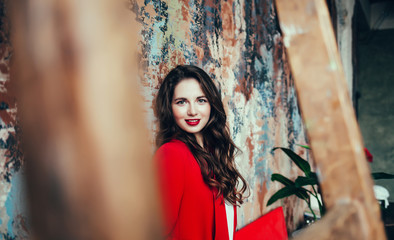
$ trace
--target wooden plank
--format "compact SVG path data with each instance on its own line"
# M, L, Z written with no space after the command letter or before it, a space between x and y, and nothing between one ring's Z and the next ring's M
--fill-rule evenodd
M31 218L32 232L31 239L157 239L159 235L158 212L151 163L151 151L142 111L142 99L139 95L139 87L135 77L137 72L133 66L138 66L134 58L136 41L134 17L123 1L98 0L14 0L12 10L13 45L15 50L12 78L18 98L19 118L22 124L24 151L26 157Z
M355 204L349 203L339 203L332 208L318 223L313 224L305 229L300 235L296 236L293 240L313 240L317 239L322 240L353 239L359 239L359 234L361 221L361 217Z
M284 42L288 52L292 71L294 78L301 110L313 151L313 156L318 170L325 203L329 211L342 202L352 203L356 206L360 217L356 234L353 239L385 239L385 234L380 218L380 210L377 202L374 197L372 187L373 183L371 177L369 167L365 158L362 139L347 90L345 78L338 52L326 4L324 0L277 0L276 4L281 27L284 37ZM330 231L332 239L345 239L341 233L344 231ZM333 225L321 227L331 229ZM342 228L347 229L347 224L343 224ZM325 224L321 221L319 225Z

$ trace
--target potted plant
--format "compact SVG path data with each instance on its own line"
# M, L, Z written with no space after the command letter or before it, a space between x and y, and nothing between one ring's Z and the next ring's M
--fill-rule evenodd
M313 216L314 221L318 218L312 206L312 201L314 198L317 202L321 217L324 215L326 210L323 202L320 197L320 189L318 180L317 176L315 172L311 171L311 167L309 163L290 149L286 148L279 147L275 147L272 151L279 149L283 151L303 172L304 176L299 176L293 181L278 173L272 174L271 179L273 181L277 181L283 184L285 186L279 190L268 200L267 205L268 206L280 199L294 195L303 200L307 203L307 205ZM377 172L372 174L372 178L375 180L380 179L393 179L394 175L381 172ZM373 158L369 151L365 148L366 157L369 162L373 162ZM298 145L297 145L306 149L310 150L310 147L306 145ZM309 189L305 187L310 186Z
M317 220L317 216L314 209L312 207L312 200L314 199L317 201L320 213L320 217L324 215L325 211L324 203L319 196L319 186L318 179L316 173L312 171L309 163L290 149L279 147L275 147L272 151L279 149L283 151L303 172L304 176L299 176L293 181L289 179L281 174L277 173L272 174L271 179L273 181L277 181L283 184L285 186L279 190L268 200L267 205L268 206L280 199L294 195L303 200L307 203L307 205L313 216L313 220ZM310 150L310 147L305 145L298 145L305 148ZM310 186L309 189L305 187Z

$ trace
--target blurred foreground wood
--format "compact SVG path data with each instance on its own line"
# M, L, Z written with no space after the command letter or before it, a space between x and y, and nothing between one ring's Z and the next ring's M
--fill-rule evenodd
M325 203L328 211L324 218L306 229L297 239L342 239L375 240L386 239L380 214L380 210L372 189L373 183L368 165L365 156L362 139L348 92L344 74L340 60L325 0L276 0L276 4L281 28L284 36L284 41L289 57L304 121L306 125L316 165L320 172L319 178Z
M19 117L22 126L23 144L27 165L28 185L32 233L32 239L158 239L158 214L151 163L150 146L141 107L142 98L139 97L139 89L136 78L138 72L132 67L137 65L133 57L136 44L136 25L125 1L98 0L12 0L12 13L13 45L15 52L12 77L17 93Z

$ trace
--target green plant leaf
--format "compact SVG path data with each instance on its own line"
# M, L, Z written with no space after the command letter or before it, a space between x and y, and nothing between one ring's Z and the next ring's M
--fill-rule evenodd
M285 152L287 156L289 156L292 161L304 172L307 177L309 177L311 172L311 168L308 162L295 153L291 150L286 148L279 147L275 147L272 151L275 151L276 149L280 149Z
M289 179L284 176L280 174L275 173L271 175L271 181L277 181L281 183L286 186L295 185L295 183Z
M295 195L301 199L307 201L309 198L308 190L305 189L301 187L296 187L293 185L289 185L291 186L287 186L279 190L268 200L267 205L268 206L272 204L278 200L283 198L288 197L292 195Z
M272 204L278 200L292 195L297 193L297 188L294 186L287 186L279 190L272 196L271 197L268 201L266 206L268 206Z
M304 148L310 150L311 149L310 146L306 145L296 144L296 145Z
M381 179L394 179L394 175L393 174L389 174L382 172L375 172L377 173L372 173L373 180L374 179L376 180Z
M310 175L310 177L312 177L316 179L318 182L318 178L316 173L315 172L311 172Z
M298 176L296 180L295 181L295 185L296 187L300 187L310 185L314 185L318 184L318 178L317 180L316 175L311 174L311 176L309 177Z
M301 199L307 201L306 199L309 199L309 195L307 190L301 187L298 188L297 186L297 190L295 194L295 195Z

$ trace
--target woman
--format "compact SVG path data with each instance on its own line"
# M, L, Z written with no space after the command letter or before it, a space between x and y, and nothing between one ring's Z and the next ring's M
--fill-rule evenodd
M234 163L234 153L237 148L231 139L226 122L226 116L220 95L211 78L201 69L195 66L183 65L171 70L165 78L159 90L156 100L155 110L159 123L159 129L156 140L156 144L159 148L156 153L156 158L158 163L160 188L161 192L165 224L165 234L168 239L191 239L206 240L213 239L224 240L233 239L236 225L236 205L243 203L243 194L246 189L246 183L244 179L236 169ZM242 186L239 191L238 185L242 181Z

